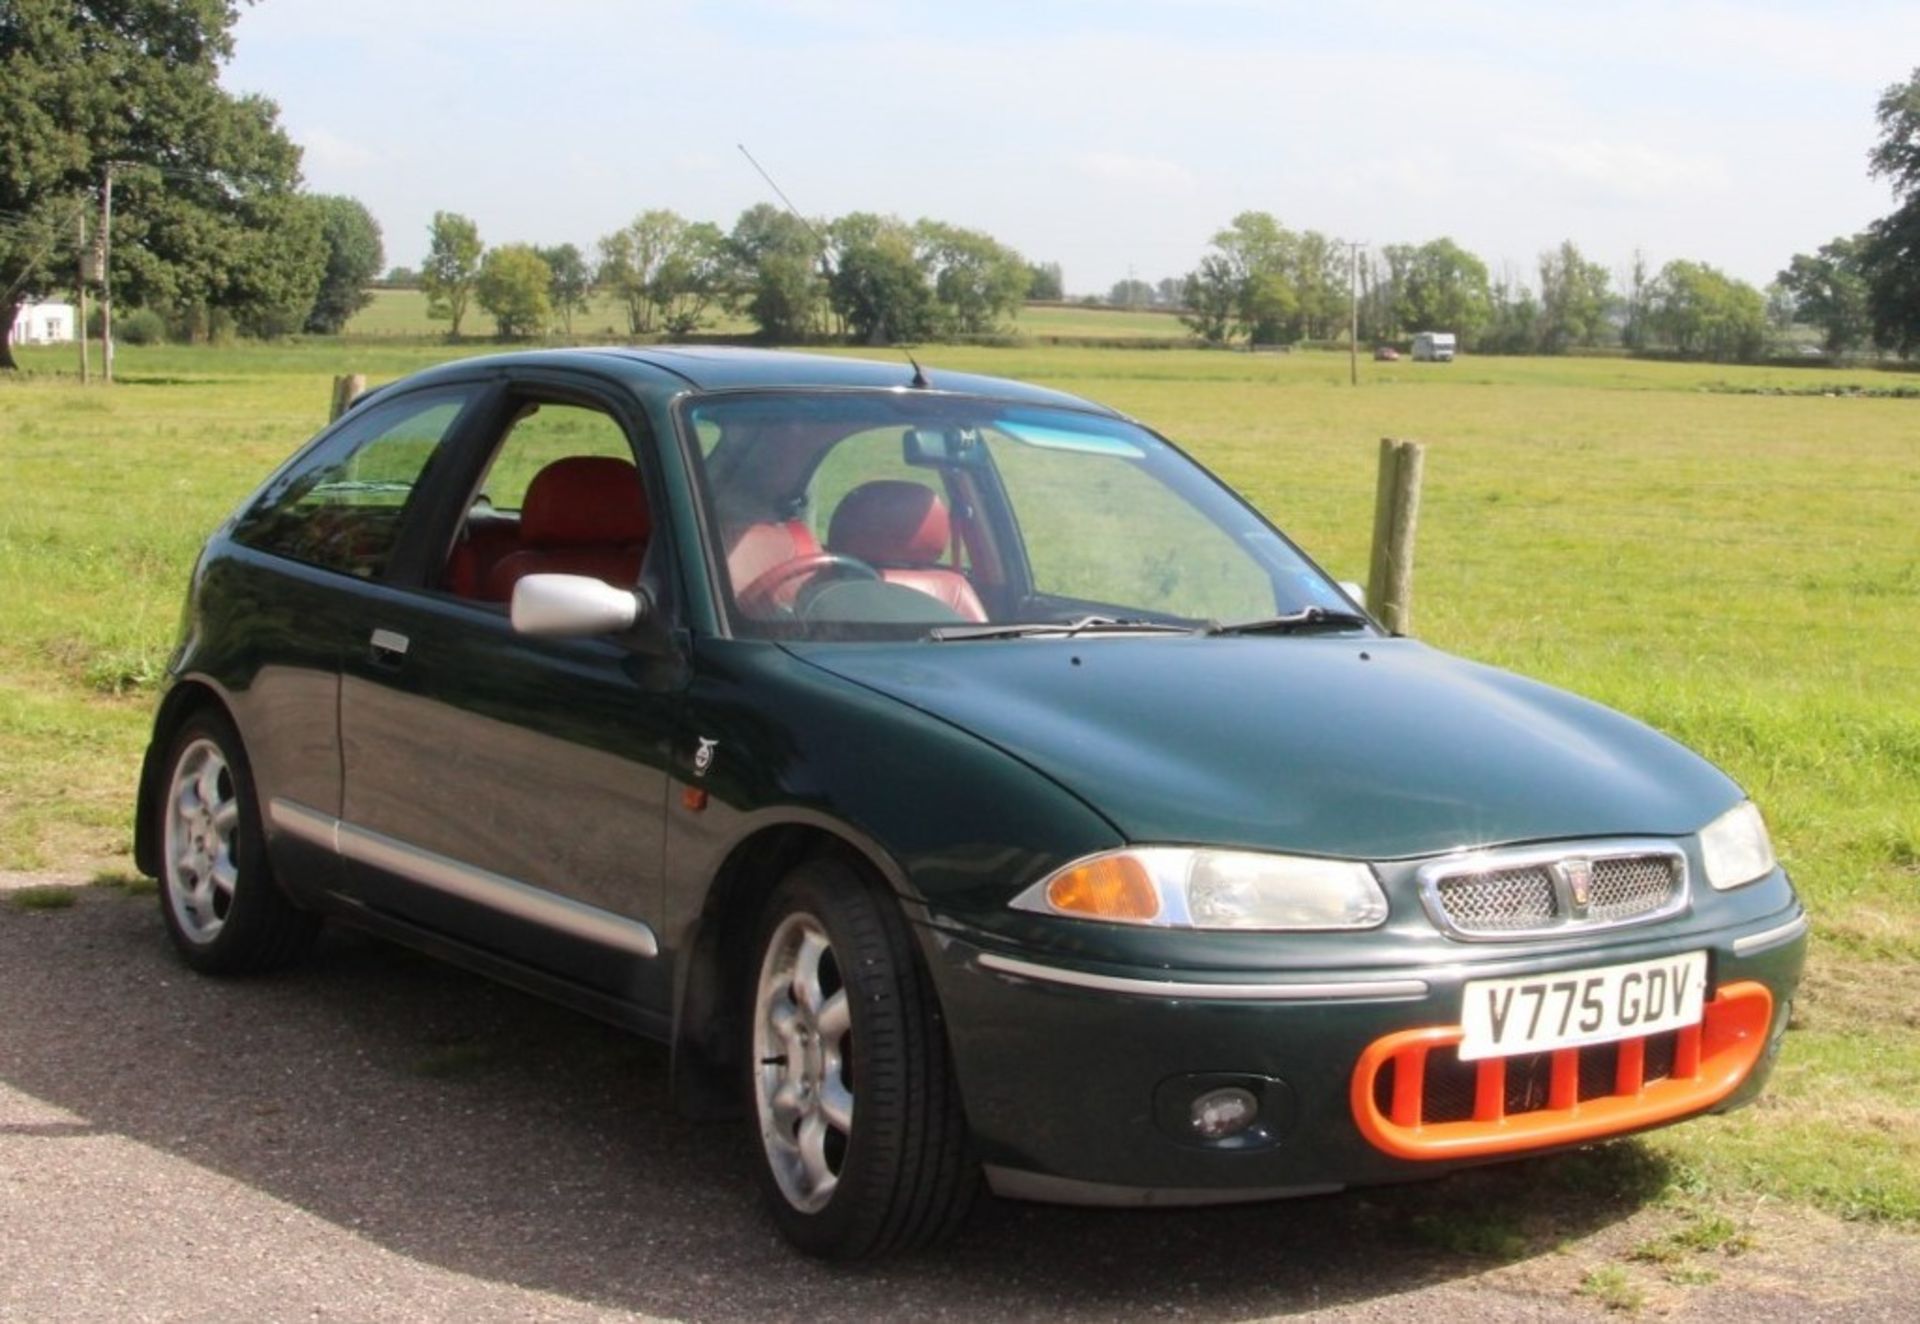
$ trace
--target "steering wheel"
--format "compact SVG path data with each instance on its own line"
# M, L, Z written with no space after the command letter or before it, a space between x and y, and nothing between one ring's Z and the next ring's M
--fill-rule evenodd
M866 562L845 554L828 551L821 551L800 556L777 564L756 578L736 595L741 610L760 615L779 606L777 595L783 587L798 580L823 576L832 579L881 579L879 572Z

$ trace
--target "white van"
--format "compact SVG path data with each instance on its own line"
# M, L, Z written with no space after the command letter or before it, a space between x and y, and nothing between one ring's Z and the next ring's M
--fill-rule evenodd
M1452 333L1423 332L1415 334L1412 344L1412 358L1417 361L1451 362L1456 352L1456 336Z

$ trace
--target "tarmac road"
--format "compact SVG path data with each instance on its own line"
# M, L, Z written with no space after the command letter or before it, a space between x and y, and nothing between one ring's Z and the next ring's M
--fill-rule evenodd
M1257 1318L1313 1311L1337 1318L1495 1321L1608 1316L1582 1281L1670 1219L1629 1179L1598 1190L1562 1159L1398 1190L1209 1211L1102 1212L987 1202L956 1246L855 1272L821 1266L790 1253L759 1212L741 1126L684 1122L667 1105L665 1051L565 1011L367 939L331 933L301 970L268 980L222 981L194 977L171 956L151 896L77 885L72 908L33 911L8 903L7 888L47 879L0 877L0 1320L697 1320ZM1714 1266L1714 1286L1681 1288L1634 1268L1655 1309L1678 1319L1907 1319L1920 1287L1920 1241L1762 1208L1751 1215L1757 1250ZM1530 1248L1501 1259L1440 1248L1434 1220L1492 1205L1513 1206ZM1598 1170L1627 1174L1652 1161L1627 1145Z

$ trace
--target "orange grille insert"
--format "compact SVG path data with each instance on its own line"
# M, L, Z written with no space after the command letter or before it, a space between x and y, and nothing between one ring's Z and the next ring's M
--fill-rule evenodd
M1767 987L1753 981L1727 984L1705 1008L1702 1023L1661 1037L1655 1050L1646 1039L1461 1064L1452 1050L1464 1034L1459 1026L1414 1029L1385 1036L1363 1051L1352 1078L1351 1106L1358 1128L1375 1147L1397 1157L1420 1160L1472 1158L1588 1141L1673 1120L1707 1108L1727 1097L1744 1081L1764 1051L1774 1005ZM1470 1105L1462 1095L1457 1117L1429 1121L1431 1086L1443 1073L1456 1084L1465 1073L1472 1076ZM1510 1067L1525 1063L1538 1084L1510 1079Z

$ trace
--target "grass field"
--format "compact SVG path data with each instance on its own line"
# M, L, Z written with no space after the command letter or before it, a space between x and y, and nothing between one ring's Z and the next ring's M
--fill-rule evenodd
M1450 366L1364 363L1361 389L1347 387L1345 357L1081 349L928 347L923 363L1025 377L1105 400L1165 431L1242 489L1339 577L1364 576L1378 438L1398 435L1429 441L1413 631L1434 644L1564 685L1642 717L1719 761L1756 796L1816 919L1815 962L1776 1088L1760 1108L1644 1142L1673 1163L1676 1183L1715 1193L1770 1192L1859 1216L1920 1223L1920 645L1920 401L1728 392L1879 387L1916 380L1891 374L1582 360L1463 360ZM83 390L67 378L70 352L27 351L28 375L0 392L0 868L125 867L132 782L190 563L205 532L323 419L331 373L361 370L379 381L448 356L448 348L398 342L121 351L119 387Z
M1172 314L1099 307L1035 306L1023 308L1011 327L1015 335L1036 338L1065 336L1108 340L1187 339L1189 330ZM349 321L345 333L352 338L419 338L444 334L448 324L428 318L425 293L408 289L372 289L372 302ZM595 295L588 310L576 313L571 339L583 343L609 338L626 338L628 325L624 305L603 292ZM462 324L463 337L489 338L497 332L492 317L476 305L470 305ZM755 325L743 316L715 315L702 331L722 335L750 335Z

